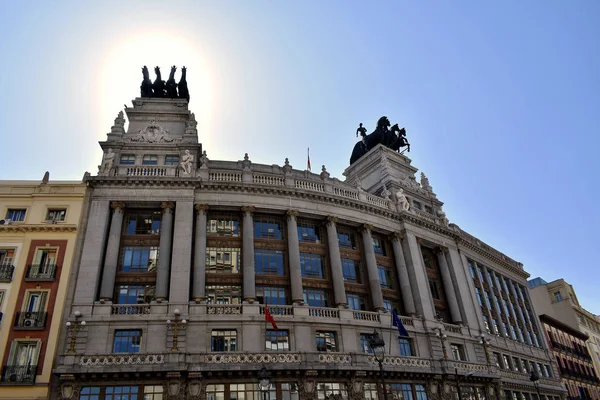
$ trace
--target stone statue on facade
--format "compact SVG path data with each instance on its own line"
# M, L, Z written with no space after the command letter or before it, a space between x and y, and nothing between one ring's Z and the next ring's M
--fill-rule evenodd
M183 176L191 176L192 172L194 157L190 152L190 151L186 149L182 157L180 162L179 167Z
M164 98L165 96L165 82L162 80L161 75L160 69L157 65L154 70L155 70L156 78L153 84L152 89L153 87L154 96L152 97L160 98Z
M200 168L203 169L208 169L208 164L209 160L207 156L207 152L204 150L199 160L201 165Z
M429 192L432 192L432 188L429 182L429 180L423 172L421 172L420 177L420 181L421 187L425 190Z
M358 129L357 127L356 136L357 137L360 135L363 139L366 135L367 130L365 127L364 128L362 123L360 123Z
M398 205L399 209L399 211L403 211L405 212L409 211L410 207L410 204L405 194L404 193L403 189L399 189L396 193L396 201Z
M176 66L172 66L169 78L166 83L166 91L167 97L173 99L178 97L177 88L177 84L174 78L175 73L177 68Z
M149 72L147 66L143 66L142 70L143 76L143 80L140 87L141 91L141 97L153 97L153 86L151 81L149 77Z
M384 199L389 200L391 195L391 193L387 188L385 185L382 190L381 195Z
M357 130L357 137L360 132L362 140L356 144L352 152L350 160L351 165L372 149L379 144L381 144L395 151L399 151L401 147L407 147L408 151L410 151L410 146L406 138L406 132L405 128L399 128L397 123L390 128L391 123L387 117L383 116L378 121L375 131L368 135L362 135L367 130L362 127L362 122Z
M441 219L444 226L448 227L449 225L449 220L446 216L445 212L441 209L440 208L437 212L437 216Z
M190 100L190 96L188 90L186 78L186 73L187 69L184 65L182 68L182 74L180 80L178 84L179 96L179 98L184 98L188 100L189 101Z
M111 148L110 147L104 155L103 160L101 164L100 171L102 173L107 173L111 170L115 156L115 154Z

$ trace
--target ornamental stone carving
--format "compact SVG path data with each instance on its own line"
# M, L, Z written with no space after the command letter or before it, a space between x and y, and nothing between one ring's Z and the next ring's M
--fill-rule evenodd
M429 182L429 180L423 172L421 172L420 176L420 180L421 188L428 192L432 192L432 188Z
M180 174L181 176L188 177L192 175L193 167L194 157L191 153L190 155L190 150L186 149L181 157L181 160L179 164Z
M85 356L81 357L79 364L83 366L118 365L141 365L164 364L164 355L160 354L154 355L149 354L147 355L117 355L95 356Z
M316 380L311 377L306 377L299 381L298 385L299 393L300 400L317 400L316 385Z
M410 204L405 194L404 193L403 189L399 189L397 193L396 194L396 201L398 205L398 211L401 212L405 212L409 211L410 207Z
M187 389L187 400L206 400L206 388L201 379L200 378L201 374L194 372L190 372L188 376Z
M161 143L169 143L181 140L169 137L169 132L160 125L156 120L152 120L147 126L139 131L138 134L125 140L130 142Z
M100 171L102 173L109 173L111 169L113 166L113 162L116 155L113 151L112 148L109 148L106 153L105 153L101 164Z
M355 376L351 378L348 387L348 394L350 400L363 400L364 398L363 388L364 382L364 378L359 376Z
M444 226L448 227L449 225L449 220L446 216L445 212L441 209L440 208L437 212L437 215L441 220Z

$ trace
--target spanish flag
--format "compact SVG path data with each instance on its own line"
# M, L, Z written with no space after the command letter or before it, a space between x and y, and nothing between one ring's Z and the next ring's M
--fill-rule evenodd
M268 304L265 303L264 314L265 312L265 321L266 321L270 322L272 326L275 331L278 331L278 328L273 317L270 312L268 305Z
M310 171L311 171L310 156L310 148L308 148L307 166L307 170Z

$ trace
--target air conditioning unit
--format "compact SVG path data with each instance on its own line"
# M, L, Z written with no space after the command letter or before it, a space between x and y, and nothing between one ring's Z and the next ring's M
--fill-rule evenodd
M27 317L24 321L23 325L26 327L31 327L35 326L37 320L29 318L27 320Z
M0 225L8 225L12 222L11 219L1 219L0 221Z

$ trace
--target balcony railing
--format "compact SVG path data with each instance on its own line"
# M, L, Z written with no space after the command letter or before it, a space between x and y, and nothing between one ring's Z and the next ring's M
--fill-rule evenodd
M214 305L210 304L212 305L207 305L207 314L216 315L225 315L242 314L242 305L236 304L229 304L225 305L225 304Z
M9 384L34 384L37 371L37 365L4 365L2 373L2 383Z
M294 315L294 311L293 306L287 305L269 305L269 310L272 316L273 315ZM264 316L264 305L260 305L260 314Z
M363 311L359 310L355 310L354 312L353 310L353 319L358 320L377 322L380 322L380 318L379 313L375 312Z
M15 267L12 265L4 265L0 266L0 282L11 282L12 280L13 275Z
M146 314L150 314L150 304L123 304L119 305L111 305L111 314L115 315L133 315Z
M26 281L54 281L56 273L57 265L53 264L47 265L37 265L28 265L25 278Z
M47 316L47 312L17 312L15 317L14 328L21 330L41 330L45 329L46 325Z

